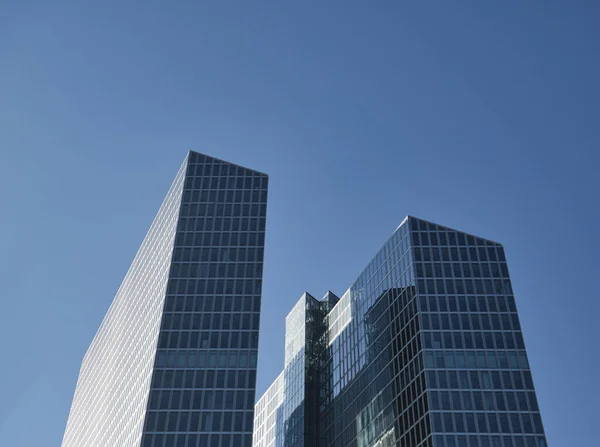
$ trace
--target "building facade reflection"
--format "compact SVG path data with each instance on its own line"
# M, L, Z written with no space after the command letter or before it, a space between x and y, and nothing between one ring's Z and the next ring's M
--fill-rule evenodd
M515 305L503 247L498 243L408 216L340 299L330 292L320 302L306 292L286 318L286 360L283 373L256 404L253 443L255 447L287 446L365 447L418 446L487 447L546 447L546 442Z

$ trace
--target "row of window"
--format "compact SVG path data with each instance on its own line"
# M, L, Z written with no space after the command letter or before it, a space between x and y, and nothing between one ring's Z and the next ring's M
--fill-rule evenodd
M473 433L540 434L544 434L541 418L539 413L465 413L440 412L431 412L432 429L434 433Z
M507 279L493 279L495 280L447 278L445 279L429 279L425 280L421 279L416 280L419 294L448 294L471 295L476 294L480 295L491 294L505 295L512 294L511 282Z
M221 368L225 367L230 368L256 368L257 360L257 356L256 351L159 351L157 357L156 366L160 368Z
M152 410L225 410L252 410L254 403L254 390L152 390L150 394L150 399L149 408Z
M173 262L205 262L209 261L214 262L227 262L232 260L230 258L231 250L235 250L236 255L238 258L242 256L238 254L238 250L243 250L245 247L219 246L214 242L211 246L201 247L175 247L173 254ZM230 234L232 240L235 236L235 234L227 233L223 234ZM253 250L262 251L262 247L258 247ZM235 262L245 262L246 260L239 259ZM246 251L243 251L243 254L246 258ZM229 244L236 246L240 244ZM243 236L240 233L240 238Z
M490 436L484 435L434 435L434 447L548 447L544 436L508 436L494 435Z
M262 262L264 250L260 247L215 247L209 246L199 248L197 247L191 252L192 258L188 259L176 255L180 254L175 250L174 262L190 261L199 262L205 262L209 261L216 262ZM193 236L193 233L179 234L179 236ZM177 244L175 245L193 245L193 243Z
M486 389L509 390L534 390L532 377L529 371L497 370L485 371L475 370L427 370L427 385L428 389L462 389L471 390Z
M186 294L190 295L213 294L247 294L260 295L262 286L262 280L258 279L248 279L244 280L240 279L236 280L228 279L170 279L168 287L168 293L173 294Z
M265 174L234 164L224 161L196 152L191 151L189 154L187 170L186 175L234 175L252 177L268 178Z
M492 313L503 313L507 312L516 313L517 311L513 295L501 296L492 295L486 296L479 295L457 296L452 296L438 295L428 296L421 294L419 298L419 304L421 312L431 311L431 312Z
M202 231L225 231L230 232L245 231L259 231L264 232L266 225L265 214L252 214L259 217L249 217L250 213L245 217L240 217L242 214L234 214L230 217L223 217L223 214L199 215L198 204L192 204L190 205L182 205L180 212L180 218L193 218L198 226L202 225Z
M495 331L488 331L484 332L480 331L473 331L461 332L456 331L452 332L425 332L424 343L427 348L443 347L447 349L465 349L469 350L476 349L501 350L520 350L525 349L524 341L521 332ZM429 323L427 319L422 320L422 327L427 330L434 329L433 325ZM439 327L434 328L439 330Z
M447 262L414 262L417 277L434 278L508 278L509 276L506 263L489 263Z
M239 263L176 263L172 264L170 278L226 278L230 279L241 278L262 278L262 263Z
M457 231L418 219L411 218L411 234L424 234L429 232L429 235L436 234L440 243L453 245L468 246L472 246L476 245L481 246L496 247L501 250L502 246L494 242L465 233Z
M205 295L189 296L181 295L177 296L171 295L166 297L165 312L229 312L233 311L238 312L242 311L247 312L260 312L260 297L251 297L242 295L238 296L217 296Z
M231 225L221 219L181 219L188 222L181 223L178 231L181 233L201 233L200 237L195 241L188 240L189 244L195 243L197 245L201 244L207 246L215 247L258 246L262 247L264 244L264 231L254 230L250 231L236 232L231 232ZM211 235L209 239L207 235Z
M224 233L222 228L218 227L215 231L211 230L197 231L190 231L180 230L179 235L179 239L176 243L177 246L207 247L211 247L215 248L219 247L230 248L256 247L262 249L265 243L265 232L256 230L250 232L246 231L241 233L228 231Z
M197 227L204 222L210 222L209 217L215 223L221 221L225 230L242 218L247 221L252 220L256 221L260 220L264 221L266 214L266 203L238 203L234 204L228 203L190 203L181 205L181 216L193 218ZM187 219L189 225L191 219ZM256 219L247 219L251 217Z
M504 313L500 314L494 313L490 314L486 313L446 313L434 314L422 313L422 319L428 319L432 328L436 330L475 331L483 330L488 331L492 330L497 331L520 331L520 325L518 317L516 313Z
M256 370L244 370L222 369L213 370L209 369L200 370L180 369L156 369L153 374L152 385L153 388L187 388L191 389L230 388L240 389L247 388L253 389L256 381Z
M266 176L216 176L213 174L210 176L203 175L199 176L191 176L189 171L185 181L185 190L198 189L204 190L209 189L241 189L245 190L260 189L267 190L268 180Z
M161 331L159 345L159 349L197 349L202 348L221 349L258 349L258 331L233 331L229 332L225 331L214 331L203 333L192 331Z
M427 351L425 354L425 368L432 368L465 369L528 369L529 367L525 351L459 351L454 352L450 351Z
M430 410L476 411L516 411L535 412L539 411L536 397L534 391L498 391L494 392L486 391L429 391L429 398Z
M160 434L146 434L143 439L142 446L145 447L252 447L252 434Z
M505 262L504 249L490 245L487 246L464 243L460 244L462 236L462 242L466 242L464 235L450 236L451 232L447 238L444 233L423 233L413 232L411 235L412 244L415 250L418 250L425 255L430 249L432 253L438 251L449 254L454 261L459 259L458 253L463 261L471 260L473 262L481 261L482 262L490 261L494 262L498 261Z
M145 432L210 432L214 431L231 432L248 432L253 430L253 412L243 411L234 412L230 411L219 412L195 411L191 412L187 411L174 412L160 411L150 411L147 415L145 427Z
M189 330L201 330L259 330L260 313L211 313L203 312L201 313L165 313L163 316L162 329Z
M185 203L225 203L225 204L254 202L255 203L265 203L267 198L267 189L255 189L251 190L245 189L232 190L214 189L204 189L202 190L188 190L184 191L182 202Z

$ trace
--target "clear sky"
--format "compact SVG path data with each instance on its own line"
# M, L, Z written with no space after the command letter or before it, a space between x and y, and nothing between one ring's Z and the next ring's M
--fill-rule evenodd
M0 446L58 446L61 441L82 358L186 152L192 149L268 173L270 181L258 386L259 395L282 369L284 317L304 290L320 297L328 288L341 295L406 214L410 214L504 243L550 446L597 446L600 358L598 319L600 151L600 3L596 1L492 2L311 1L287 2L112 1L84 2L4 0L0 9L0 276L2 286L0 321Z

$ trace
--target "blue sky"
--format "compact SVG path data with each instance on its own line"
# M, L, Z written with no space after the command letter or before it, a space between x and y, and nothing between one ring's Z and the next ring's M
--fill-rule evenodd
M599 181L600 54L599 3L591 1L503 2L309 2L37 2L8 0L0 9L0 279L3 285L0 337L1 353L0 446L60 446L80 362L186 152L192 149L269 173L270 182L258 388L261 394L282 367L284 318L304 290L320 297L328 288L341 295L406 214L410 214L504 243L549 442L553 446L596 445L599 355L598 317Z

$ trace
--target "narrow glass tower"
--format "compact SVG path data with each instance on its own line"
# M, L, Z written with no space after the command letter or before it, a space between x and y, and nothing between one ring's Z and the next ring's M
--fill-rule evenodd
M262 173L194 152L189 152L172 185L83 360L63 441L62 447L146 447L251 446L262 279L268 177Z

